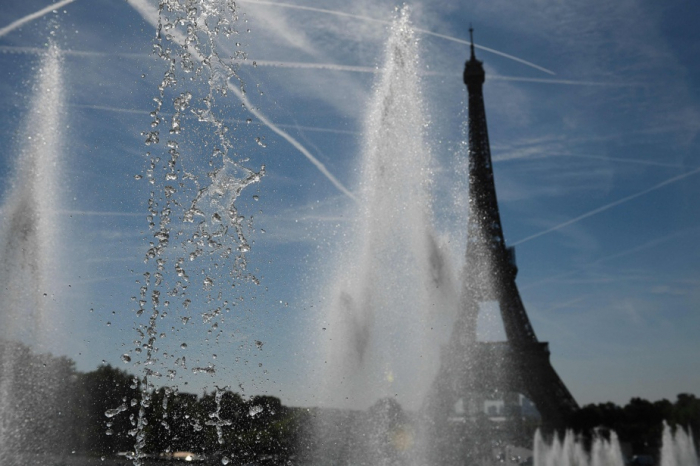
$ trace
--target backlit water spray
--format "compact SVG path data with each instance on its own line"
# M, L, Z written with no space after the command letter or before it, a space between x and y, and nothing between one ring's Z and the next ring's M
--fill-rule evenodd
M534 451L533 466L624 466L628 464L623 457L621 445L615 432L611 431L608 439L601 437L595 437L587 448L585 442L570 431L561 439L555 437L551 442L545 441L538 430L534 440ZM699 460L691 431L678 426L674 429L664 422L663 427L662 444L657 463L660 466L698 466Z
M409 20L408 9L403 7L393 23L385 50L384 63L368 109L363 142L356 218L338 255L329 282L321 295L324 317L323 405L337 407L377 411L377 419L344 423L344 432L335 432L329 427L338 420L320 419L317 431L322 443L332 444L337 438L350 439L351 450L330 455L336 460L378 465L400 455L408 455L417 439L400 414L401 409L418 410L439 365L439 345L446 337L454 299L454 277L432 229L431 183L433 178L433 162L425 134L429 120L420 90L418 44ZM380 430L382 435L372 437L367 431Z
M56 302L55 276L56 271L56 238L60 230L56 216L59 199L60 162L65 124L63 110L64 103L61 54L57 46L51 43L38 64L36 80L32 89L32 97L18 137L18 157L15 163L11 184L6 190L1 212L0 243L0 460L21 445L26 448L32 436L21 428L25 420L31 418L46 419L46 429L56 428L46 415L57 395L52 392L52 376L47 368L35 367L28 363L24 349L9 340L20 341L33 346L35 350L45 350L56 320L51 305ZM46 447L51 441L47 438L43 442Z

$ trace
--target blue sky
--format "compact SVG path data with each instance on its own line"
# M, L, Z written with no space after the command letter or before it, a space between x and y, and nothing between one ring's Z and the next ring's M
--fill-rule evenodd
M517 246L520 291L539 340L551 342L552 363L579 403L668 398L700 388L700 274L699 217L700 41L695 22L700 6L689 2L586 1L466 2L428 0L410 3L419 42L427 140L434 160L435 229L449 240L457 264L463 253L463 181L457 178L467 95L460 75L467 56L468 24L474 24L476 44L502 53L476 49L486 68L485 99L498 196L507 243ZM242 385L247 394L269 392L292 404L314 405L318 382L309 368L324 337L311 307L321 303L318 287L349 225L353 202L343 189L356 193L364 122L396 2L384 1L270 1L240 0L237 42L247 56L238 69L254 113L246 111L233 93L221 102L224 114L235 133L235 152L250 167L266 166L262 182L246 188L238 201L243 212L253 216L252 248L247 261L262 283L258 286L242 284L232 292L241 304L225 318L218 343L205 325L177 327L163 320L160 328L173 334L164 339L163 348L186 342L190 368L216 362L217 374L177 375L182 390ZM53 304L47 312L51 338L45 349L72 357L82 370L91 370L104 361L129 369L119 358L134 347L135 303L146 248L148 184L134 177L147 173L142 131L147 130L164 64L151 54L155 31L143 14L154 6L150 0L62 2L56 13L30 16L52 4L45 0L5 1L0 8L0 180L7 198L42 50L51 36L63 52L64 131L61 152L56 239ZM325 175L300 150L261 121L261 113L328 169Z

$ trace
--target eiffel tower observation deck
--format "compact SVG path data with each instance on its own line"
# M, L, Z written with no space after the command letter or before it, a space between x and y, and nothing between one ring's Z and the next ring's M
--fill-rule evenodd
M437 442L442 443L439 464L463 464L463 454L454 451L451 460L444 454L456 445L473 444L479 433L474 426L484 415L483 401L497 399L504 401L504 413L511 432L521 430L520 394L533 402L541 417L541 427L548 431L559 430L565 427L568 416L577 409L578 405L550 363L548 343L538 341L523 304L515 280L517 272L514 249L505 245L496 194L482 88L486 77L482 62L476 59L472 38L470 59L466 63L463 77L468 90L469 158L469 212L466 259L459 313L449 343L442 349L441 366L425 405L434 425ZM477 340L477 321L480 312L489 306L498 306L506 339L499 342L486 342Z

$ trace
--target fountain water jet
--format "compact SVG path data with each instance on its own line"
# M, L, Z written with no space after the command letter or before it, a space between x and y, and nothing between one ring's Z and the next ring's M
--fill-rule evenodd
M674 433L669 425L664 422L663 438L660 459L660 466L698 466L700 462L695 446L692 432L687 432L679 427Z
M393 22L385 50L384 63L369 104L362 149L357 210L346 243L342 244L321 299L326 303L322 320L325 328L322 372L323 384L320 402L323 406L356 409L370 408L368 416L346 423L344 433L329 432L327 428L337 420L320 417L315 433L322 445L333 444L335 436L344 437L350 448L330 455L334 460L380 464L400 458L405 463L420 463L420 455L410 458L420 450L420 434L403 409L419 410L438 367L440 344L447 339L457 301L454 272L433 228L431 186L434 164L425 135L428 119L420 88L418 46L409 18L409 9L404 7Z
M433 163L424 135L427 118L420 91L417 44L408 17L408 11L405 7L393 24L386 48L384 66L369 107L360 172L359 204L356 219L325 294L331 302L327 310L326 376L326 403L348 407L363 407L381 397L394 396L404 405L414 409L419 407L436 366L437 330L431 328L454 292L454 278L433 231L430 192Z
M15 342L24 342L39 351L45 350L54 330L55 320L49 313L48 303L55 302L58 291L54 285L53 276L56 272L56 236L60 230L56 214L59 203L60 156L63 144L64 122L64 103L61 52L52 42L40 62L27 115L20 133L19 149L11 185L5 194L0 227L0 301L2 308L0 315L0 459L28 444L33 432L27 432L21 427L27 419L37 416L45 420L46 427L54 427L48 413L55 405L57 394L52 391L50 368L38 369L29 364L23 347Z
M534 466L625 466L620 445L616 434L611 432L609 441L599 437L594 439L588 452L583 443L577 439L573 432L568 431L562 440L555 438L552 443L546 443L540 432L536 431L534 442Z
M599 437L594 438L590 448L585 448L583 440L577 438L572 431L568 431L562 440L555 437L551 443L544 440L539 431L535 434L534 445L534 466L623 466L627 464L623 456L621 445L615 432L611 430L609 440ZM658 465L663 466L697 466L699 461L691 432L687 432L680 426L675 428L675 433L669 425L664 421L661 451Z

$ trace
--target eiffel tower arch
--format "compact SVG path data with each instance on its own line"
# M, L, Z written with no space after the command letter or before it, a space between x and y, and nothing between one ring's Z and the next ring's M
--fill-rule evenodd
M523 395L533 402L541 417L541 427L546 431L561 430L578 405L550 363L548 343L538 341L523 304L515 281L518 269L515 262L515 250L505 245L496 195L482 89L485 78L482 62L476 59L472 40L470 59L465 64L464 79L468 92L469 154L469 212L466 260L459 313L449 343L442 348L440 368L423 407L432 427L432 447L440 458L433 464L463 464L478 455L493 433L494 425L485 420L483 405L485 400L500 397L505 403L504 412L510 433L519 429L521 420L519 395ZM486 305L498 306L506 341L494 342L477 341L477 322L479 314Z

